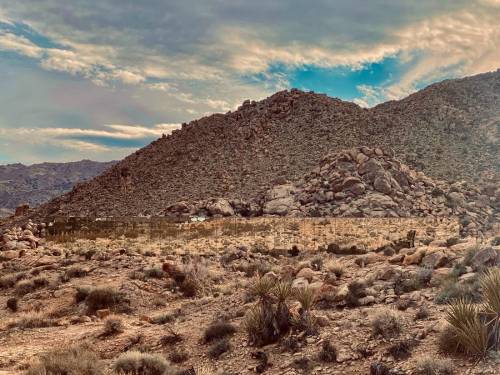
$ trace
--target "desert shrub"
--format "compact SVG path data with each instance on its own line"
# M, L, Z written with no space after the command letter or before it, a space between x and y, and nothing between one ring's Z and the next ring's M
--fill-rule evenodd
M102 309L111 308L115 308L126 303L127 302L123 294L110 287L98 287L91 290L90 291L85 299L85 302L89 311L89 312L93 313L98 310Z
M223 339L218 340L214 343L213 343L208 352L209 357L213 359L218 359L223 353L228 352L231 348L230 342L227 338L223 338Z
M6 301L6 307L13 312L16 312L18 309L18 299L14 297L10 298Z
M160 355L157 354L143 353L136 351L130 351L120 355L113 366L114 371L121 374L134 375L174 375L176 372L174 368L169 364L167 360Z
M182 363L186 361L189 357L188 353L185 350L181 349L180 350L176 350L172 351L169 355L169 360L173 363Z
M480 285L478 277L473 279L466 282L458 282L458 280L452 278L444 281L441 286L440 290L435 299L436 303L441 304L449 303L455 300L462 299L467 300L471 302L476 302L480 301L481 297L480 289Z
M414 304L414 301L413 301L409 299L399 299L396 303L396 308L401 311L404 311Z
M185 297L190 298L197 296L201 288L200 282L194 277L190 275L188 275L179 286L179 289L181 292Z
M366 288L366 284L362 281L358 280L354 280L348 284L348 293L345 299L347 306L351 307L355 307L359 306L359 298L362 298L366 296L365 290Z
M10 328L17 327L21 329L43 328L48 327L54 326L56 324L54 320L47 317L44 313L40 312L30 311L32 312L27 312L22 314L15 320L9 323L8 326Z
M463 299L459 299L450 305L447 314L446 318L448 322L452 327L452 331L456 337L457 341L464 350L470 354L475 355L484 355L488 346L488 336L486 327L482 323L479 316L478 311L476 306Z
M321 350L319 354L319 360L325 362L336 362L337 356L337 349L330 341L326 340L322 343L322 347Z
M416 273L415 277L418 281L421 287L427 286L432 277L433 273L433 268L420 267L419 268Z
M433 270L428 268L422 268L424 267L418 269L416 273L408 277L402 276L398 277L395 283L394 290L395 288L395 293L399 295L421 289L427 286L432 276Z
M453 365L451 361L437 358L425 358L417 361L415 373L417 375L453 375L454 371Z
M120 333L124 331L124 325L122 319L116 316L109 316L104 323L104 330L103 335L108 336Z
M144 270L144 275L146 279L151 278L160 279L164 277L165 276L165 272L160 268L158 267L155 267L151 268Z
M37 362L30 365L26 372L27 375L47 375L51 374L56 375L104 375L104 367L98 356L93 352L86 348L77 348L79 347L66 350L57 350L51 351L42 355Z
M76 287L75 302L78 303L83 302L91 292L92 288L87 286L79 286L81 287Z
M204 339L203 337L205 343L209 343L216 340L219 340L228 336L232 335L236 332L236 328L231 324L227 322L223 321L215 322L208 326L204 333Z
M404 340L400 340L396 341L389 346L387 350L390 355L395 359L399 360L404 359L406 359L410 357L412 348L414 347L415 343L413 340L409 339L402 339Z
M429 310L424 306L420 306L416 312L415 315L415 320L419 320L426 319L428 316L429 318Z
M373 318L371 322L372 331L373 335L377 336L381 336L385 338L389 338L398 336L401 332L403 327L401 319L397 314L390 310L385 310L377 313Z
M323 259L321 256L317 256L313 258L310 263L312 269L318 271L322 269L323 265Z

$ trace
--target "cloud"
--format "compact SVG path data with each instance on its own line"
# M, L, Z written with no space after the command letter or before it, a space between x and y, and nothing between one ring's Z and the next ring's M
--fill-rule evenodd
M14 52L33 58L40 58L43 54L43 49L31 42L25 37L16 35L8 32L0 32L0 51L5 51Z
M109 125L104 125L105 130L95 129L67 128L23 128L4 130L2 135L7 135L19 137L23 137L27 136L39 139L42 138L58 138L65 139L84 136L120 139L139 139L151 137L158 137L164 134L169 134L174 130L180 128L180 124L158 124L151 127L147 127L140 125L131 125L111 124Z
M388 99L400 98L431 82L445 78L456 77L497 69L500 59L500 2L496 0L464 0L446 1L424 0L350 0L317 0L313 5L302 0L276 1L261 0L247 1L147 0L143 2L126 2L114 0L68 2L63 0L0 0L0 50L10 52L0 55L0 72L8 72L0 98L0 127L18 127L22 129L36 129L43 138L87 143L102 147L97 154L116 157L119 146L162 134L159 126L105 125L110 124L138 124L181 123L203 114L234 109L245 99L260 99L278 90L295 86L305 89L321 89L335 95L341 80L357 97L347 97L364 106L371 106ZM374 82L359 72L369 72L372 64L385 64L390 60L398 60L398 74L385 73L384 78ZM331 81L300 80L309 70L322 70ZM65 143L82 149L93 146L82 143ZM340 71L346 77L339 80L339 75L326 73Z

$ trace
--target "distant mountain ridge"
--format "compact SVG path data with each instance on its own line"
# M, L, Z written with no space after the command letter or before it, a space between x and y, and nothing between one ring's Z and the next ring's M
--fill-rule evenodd
M37 215L85 215L108 216L150 214L159 214L169 205L183 200L194 201L214 197L225 197L231 199L250 199L264 192L271 186L287 180L296 182L317 165L327 153L358 146L390 148L403 162L435 179L472 181L484 173L496 173L500 170L498 137L500 125L500 70L493 72L434 84L399 101L391 101L369 109L321 94L297 90L281 91L259 102L245 101L236 111L208 116L183 125L181 129L159 139L130 155L98 177L76 187L70 192L41 207Z
M75 184L88 180L100 174L117 162L98 162L86 160L76 162L60 163L47 163L35 164L27 166L19 163L6 165L0 165L0 216L6 216L11 213L20 203L27 203L32 207L37 206L71 190Z

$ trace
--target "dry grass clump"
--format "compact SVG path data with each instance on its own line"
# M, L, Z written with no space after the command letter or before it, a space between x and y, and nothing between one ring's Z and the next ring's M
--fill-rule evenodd
M153 267L144 270L144 275L146 279L152 278L159 279L163 278L166 275L164 271L159 267Z
M176 374L176 370L171 366L165 358L158 354L143 353L136 351L130 351L120 355L113 366L113 370L117 373L131 375L172 375Z
M416 365L415 375L450 375L454 374L454 368L452 362L448 360L436 358L425 358L419 360Z
M344 266L339 262L334 260L331 260L326 263L325 268L328 272L335 274L336 277L339 278L342 276L345 270Z
M88 274L88 270L78 265L74 265L68 269L62 274L60 278L63 282L67 282L73 278L79 278L84 277Z
M41 276L32 279L26 280L22 280L17 283L15 287L15 290L16 294L21 295L25 295L43 287L49 285L49 280L45 277Z
M169 355L169 359L172 363L176 363L176 364L185 362L186 361L189 359L189 355L188 354L184 349L179 349L181 350L173 350Z
M166 313L155 316L150 319L151 323L155 324L162 325L169 323L171 323L176 319L179 314L178 312L175 312L171 313Z
M372 332L374 336L381 336L385 338L390 338L398 336L402 331L403 327L400 316L394 312L388 309L376 313L371 322Z
M236 332L236 328L231 324L227 322L223 321L215 322L208 326L204 333L203 339L205 343L209 343L218 340L222 339L228 336L232 335Z
M66 350L56 350L43 354L36 363L31 364L26 372L27 375L85 375L104 375L104 367L98 356L88 348L77 347Z
M121 318L117 316L110 316L105 320L104 325L104 330L103 335L108 336L114 335L120 333L124 332L124 326L123 322Z
M25 273L13 273L15 274L10 274L0 277L0 289L5 289L13 287L18 281L23 279L27 276L26 275Z
M22 314L16 319L10 322L8 325L9 328L13 328L16 327L22 329L42 328L49 327L56 325L56 322L52 319L48 317L42 312L31 311Z
M222 338L224 339L217 340L210 348L208 352L209 357L213 359L218 359L222 354L227 352L232 349L229 340L226 338Z

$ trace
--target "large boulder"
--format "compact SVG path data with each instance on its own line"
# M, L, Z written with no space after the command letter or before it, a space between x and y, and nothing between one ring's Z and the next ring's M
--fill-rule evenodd
M263 206L263 213L271 215L279 215L283 216L289 214L293 210L298 209L299 205L294 196L296 189L292 184L284 184L275 186L267 192L266 197L266 201Z
M474 270L479 270L486 267L491 267L497 265L500 261L500 256L499 251L491 247L487 247L480 250L475 253L471 260L471 265Z
M222 216L232 216L234 215L234 211L231 205L228 200L221 198L217 198L210 201L207 205L207 210L211 216L219 215Z

